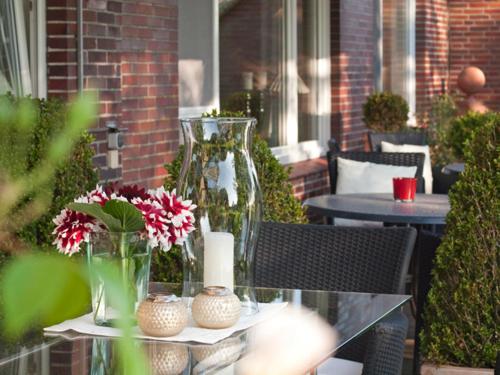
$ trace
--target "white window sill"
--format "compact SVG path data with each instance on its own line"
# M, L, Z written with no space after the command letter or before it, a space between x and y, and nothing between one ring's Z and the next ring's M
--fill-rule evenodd
M327 147L320 145L319 141L315 140L311 140L292 145L283 146L275 147L271 148L272 152L277 159L284 165L296 163L307 160L319 158L325 155L327 151Z

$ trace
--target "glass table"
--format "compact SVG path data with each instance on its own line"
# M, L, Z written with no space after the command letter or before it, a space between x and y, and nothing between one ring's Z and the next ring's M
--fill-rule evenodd
M0 375L28 374L51 375L70 375L90 374L94 375L115 374L117 360L113 358L114 339L95 336L91 337L70 333L63 336L49 337L39 333L26 340L15 343L7 343L0 341ZM405 295L396 295L279 289L256 288L257 302L271 303L276 302L288 302L289 306L304 306L315 311L336 328L338 336L338 341L330 354L340 351L347 343L360 335L386 316L400 307L412 297ZM154 374L233 374L234 363L244 356L247 331L239 331L228 338L213 345L204 345L193 343L168 343L156 341L140 341L140 345L146 346L150 366ZM167 285L168 292L180 295L179 287L175 285Z

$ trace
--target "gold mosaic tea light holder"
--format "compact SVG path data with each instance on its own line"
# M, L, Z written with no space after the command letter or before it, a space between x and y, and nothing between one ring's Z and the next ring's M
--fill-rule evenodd
M150 294L146 300L142 301L137 311L137 321L140 329L147 335L157 337L165 337L174 336L181 332L186 327L188 320L188 311L181 299L174 295L158 294Z
M192 317L199 326L205 328L218 329L227 328L233 326L239 319L241 311L241 303L237 296L233 293L228 288L220 286L207 286L194 299L191 307L192 311Z

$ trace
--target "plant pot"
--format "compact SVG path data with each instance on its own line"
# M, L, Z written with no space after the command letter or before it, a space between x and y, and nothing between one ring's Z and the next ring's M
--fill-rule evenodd
M424 363L421 367L420 374L423 375L494 375L494 369L479 368L461 367L445 365L443 366L437 366L433 364L429 363Z
M103 263L111 263L118 266L124 288L130 292L131 303L130 310L135 312L140 302L147 297L151 257L151 249L146 238L138 232L100 232L91 234L87 249L87 261L91 276L91 288L93 320L96 325L109 326L113 324L113 320L117 318L116 312L111 305L111 299L103 279L96 272L92 272L92 268Z

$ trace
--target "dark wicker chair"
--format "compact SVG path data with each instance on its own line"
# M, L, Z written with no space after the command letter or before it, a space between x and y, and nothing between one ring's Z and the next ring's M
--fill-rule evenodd
M306 225L271 223L263 223L258 238L255 257L256 267L255 280L256 286L379 293L404 293L405 279L416 236L416 230L412 228L377 228L337 227L321 225ZM347 345L336 356L363 363L363 374L400 374L408 323L406 318L399 310L377 324L375 328Z
M337 157L363 162L370 162L378 164L384 164L398 166L416 166L417 170L415 175L418 179L417 192L423 193L424 191L423 167L425 158L425 154L421 153L415 153L363 152L333 152L329 151L327 154L331 193L336 194L337 174Z
M399 145L407 144L414 145L426 145L426 135L422 133L416 132L408 132L386 133L380 133L368 132L371 150L377 152L381 152L381 142L383 141Z

